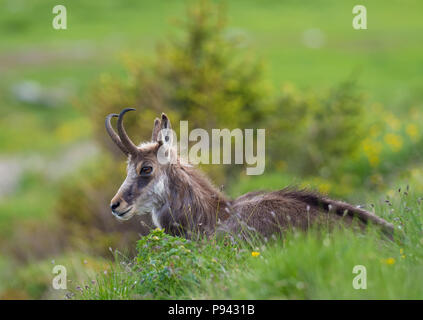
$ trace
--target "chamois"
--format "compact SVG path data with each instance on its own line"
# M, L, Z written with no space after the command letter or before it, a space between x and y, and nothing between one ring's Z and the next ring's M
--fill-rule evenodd
M123 117L127 112L136 109L126 108L118 114L111 114L106 117L106 129L111 138L124 154L128 156L127 177L112 200L110 205L113 215L120 220L127 220L136 214L140 215L151 214L154 225L165 230L168 234L184 236L190 238L193 233L210 235L220 231L244 235L250 231L267 236L293 228L306 231L311 225L335 226L340 225L352 226L354 220L363 229L369 222L380 226L384 231L392 235L393 225L372 213L349 204L330 199L318 193L290 188L269 192L260 191L247 193L235 199L229 199L218 189L199 171L192 165L182 162L171 144L169 137L165 132L171 131L171 123L165 114L155 119L151 141L136 146L130 139L123 126ZM176 161L165 163L158 161L158 154L161 147L165 147L168 156L174 156ZM112 127L111 121L112 117L117 117L117 134Z

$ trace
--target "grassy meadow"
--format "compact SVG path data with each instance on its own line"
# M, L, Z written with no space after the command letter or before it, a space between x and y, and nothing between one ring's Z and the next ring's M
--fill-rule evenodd
M312 0L308 1L211 1L210 21L196 6L202 1L111 1L90 2L75 0L65 4L68 12L67 30L53 30L52 25L54 1L0 0L0 176L0 299L419 299L423 299L423 128L423 41L422 2L415 0L391 1L373 0L365 3L368 14L368 30L354 30L351 26L355 1ZM393 241L385 239L373 227L363 236L346 230L333 233L286 234L281 238L247 243L225 239L205 239L190 241L169 236L135 219L123 224L111 218L108 203L124 177L124 158L113 149L103 127L105 115L133 105L147 112L128 125L133 140L149 138L152 119L158 115L151 92L157 92L164 109L174 120L187 119L209 129L208 116L219 126L266 127L266 172L259 176L248 176L237 167L201 166L232 198L256 189L276 190L289 185L311 188L334 197L362 205L395 224L397 233ZM195 69L187 49L194 39L188 37L201 28L207 31L202 53L207 67ZM66 266L68 273L68 290L54 290L51 285L53 267L58 264ZM364 265L367 269L367 290L355 290L352 286L354 265ZM214 82L224 83L223 88L212 86L210 97L195 89ZM216 10L222 13L224 26L213 25ZM209 114L195 111L203 102L211 107Z

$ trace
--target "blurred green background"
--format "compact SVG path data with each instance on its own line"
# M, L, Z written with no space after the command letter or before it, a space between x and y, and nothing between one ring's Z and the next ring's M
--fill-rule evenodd
M141 234L148 230L148 221L133 220L124 224L116 222L109 212L108 203L124 177L124 158L110 142L103 127L105 115L133 105L139 110L126 122L134 142L149 138L154 117L163 111L168 113L177 130L179 119L189 120L195 126L206 128L266 128L266 170L263 176L247 176L240 166L201 166L206 172L233 197L254 189L278 189L290 184L317 189L321 192L359 204L382 199L407 183L416 192L423 191L422 139L423 101L423 30L421 1L365 1L368 15L368 30L353 30L352 25L354 1L217 1L209 3L194 1L66 1L68 30L53 30L52 25L54 1L0 0L0 217L0 298L64 298L50 289L51 263L63 262L73 266L72 275L75 281L87 273L105 269L110 247L125 249Z

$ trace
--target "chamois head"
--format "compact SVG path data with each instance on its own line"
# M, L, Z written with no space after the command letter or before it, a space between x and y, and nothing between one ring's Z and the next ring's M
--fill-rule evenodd
M130 140L123 126L123 118L126 112L136 109L128 108L123 110L120 114L111 114L106 117L106 129L111 138L124 154L128 155L127 176L123 183L111 201L110 207L114 216L120 220L127 220L136 214L147 214L152 212L164 196L166 185L166 170L169 164L163 161L159 161L158 156L168 155L174 152L170 147L172 139L170 122L166 115L162 114L161 119L155 118L151 141L137 146ZM111 126L111 118L117 117L117 134Z

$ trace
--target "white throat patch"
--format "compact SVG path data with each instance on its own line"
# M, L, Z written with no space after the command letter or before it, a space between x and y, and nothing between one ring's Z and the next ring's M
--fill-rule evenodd
M158 220L157 212L163 205L167 201L168 191L167 178L164 174L155 181L152 181L151 185L146 186L148 189L144 192L144 196L139 198L136 203L137 214L142 215L150 213L152 216L152 220L155 226L161 228L160 224Z

